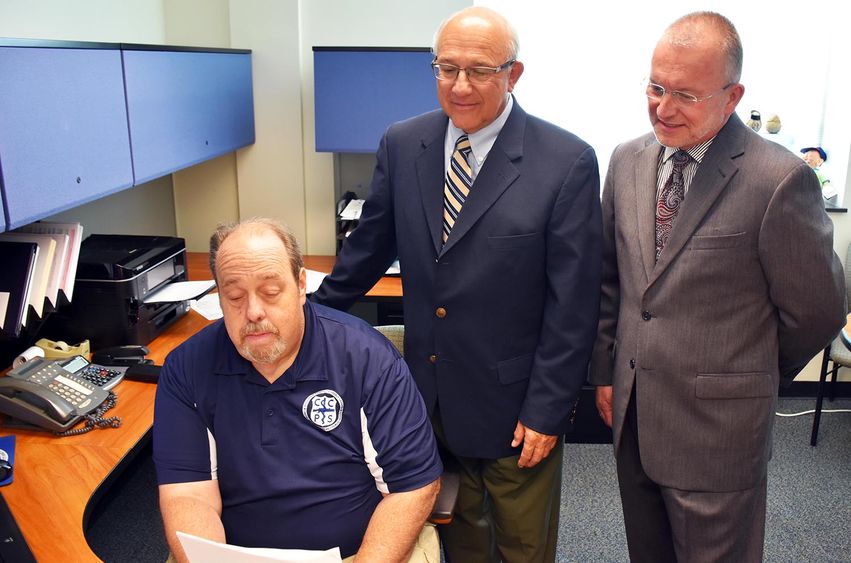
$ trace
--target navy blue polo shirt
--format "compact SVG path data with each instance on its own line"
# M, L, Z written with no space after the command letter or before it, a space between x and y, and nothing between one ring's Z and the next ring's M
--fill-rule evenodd
M386 493L409 491L428 485L443 472L425 407L404 361L385 338L357 318L308 301L305 306L305 336L293 365L271 385L233 346L222 321L212 324L170 353L159 376L154 421L154 456L159 484L217 480L223 503L222 519L228 543L249 547L324 549L340 546L344 558L357 552L374 509Z

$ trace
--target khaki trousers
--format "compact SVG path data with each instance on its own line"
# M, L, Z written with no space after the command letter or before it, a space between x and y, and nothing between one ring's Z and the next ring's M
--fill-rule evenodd
M433 524L426 523L419 535L408 563L440 563L440 549L437 531ZM356 555L343 559L343 563L351 563L355 560Z

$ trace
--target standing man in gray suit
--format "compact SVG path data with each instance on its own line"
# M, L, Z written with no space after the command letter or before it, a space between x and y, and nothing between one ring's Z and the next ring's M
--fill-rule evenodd
M741 41L732 23L719 14L706 12L684 15L666 30L654 51L646 93L653 132L615 148L603 190L604 264L600 320L590 379L597 386L597 405L603 419L613 427L615 453L631 561L698 561L760 562L763 550L767 464L779 381L791 378L837 334L844 322L844 286L841 264L832 249L832 224L826 216L816 175L796 155L749 130L733 112L743 95Z

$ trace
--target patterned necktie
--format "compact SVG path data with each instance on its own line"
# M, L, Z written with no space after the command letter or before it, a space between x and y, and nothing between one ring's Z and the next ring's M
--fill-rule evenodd
M467 135L461 135L457 141L446 173L444 194L442 239L445 243L458 217L462 206L468 195L473 182L471 168L467 159L471 151L470 143Z
M673 169L669 178L660 193L656 207L656 230L655 234L656 252L656 260L658 261L660 255L669 238L676 217L685 195L685 189L683 171L691 157L686 151L679 150L672 155Z

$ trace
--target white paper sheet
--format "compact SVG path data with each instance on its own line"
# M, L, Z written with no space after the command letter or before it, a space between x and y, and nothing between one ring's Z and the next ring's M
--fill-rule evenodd
M306 269L306 293L310 294L316 291L319 287L327 274L322 272Z
M361 215L362 208L365 200L353 199L346 206L340 214L340 220L359 220Z
M190 301L190 308L201 314L205 318L209 320L214 320L224 317L220 305L218 293L210 293L197 300Z
M198 299L190 302L190 308L194 310L210 321L222 318L223 315L217 293L209 293ZM306 269L306 292L309 294L317 290L327 274L322 272Z
M191 563L220 563L224 561L231 563L265 563L274 562L297 563L341 563L342 559L338 547L326 551L294 550L263 548L247 548L215 542L178 531L177 535L186 554Z
M10 292L0 292L0 329L3 329L9 301L10 297Z
M401 274L400 266L399 261L400 260L396 259L385 272L386 275L397 275Z
M201 281L191 281L175 282L167 285L154 293L147 296L143 301L145 303L155 303L184 301L196 298L202 295L215 286L215 280L205 280Z

